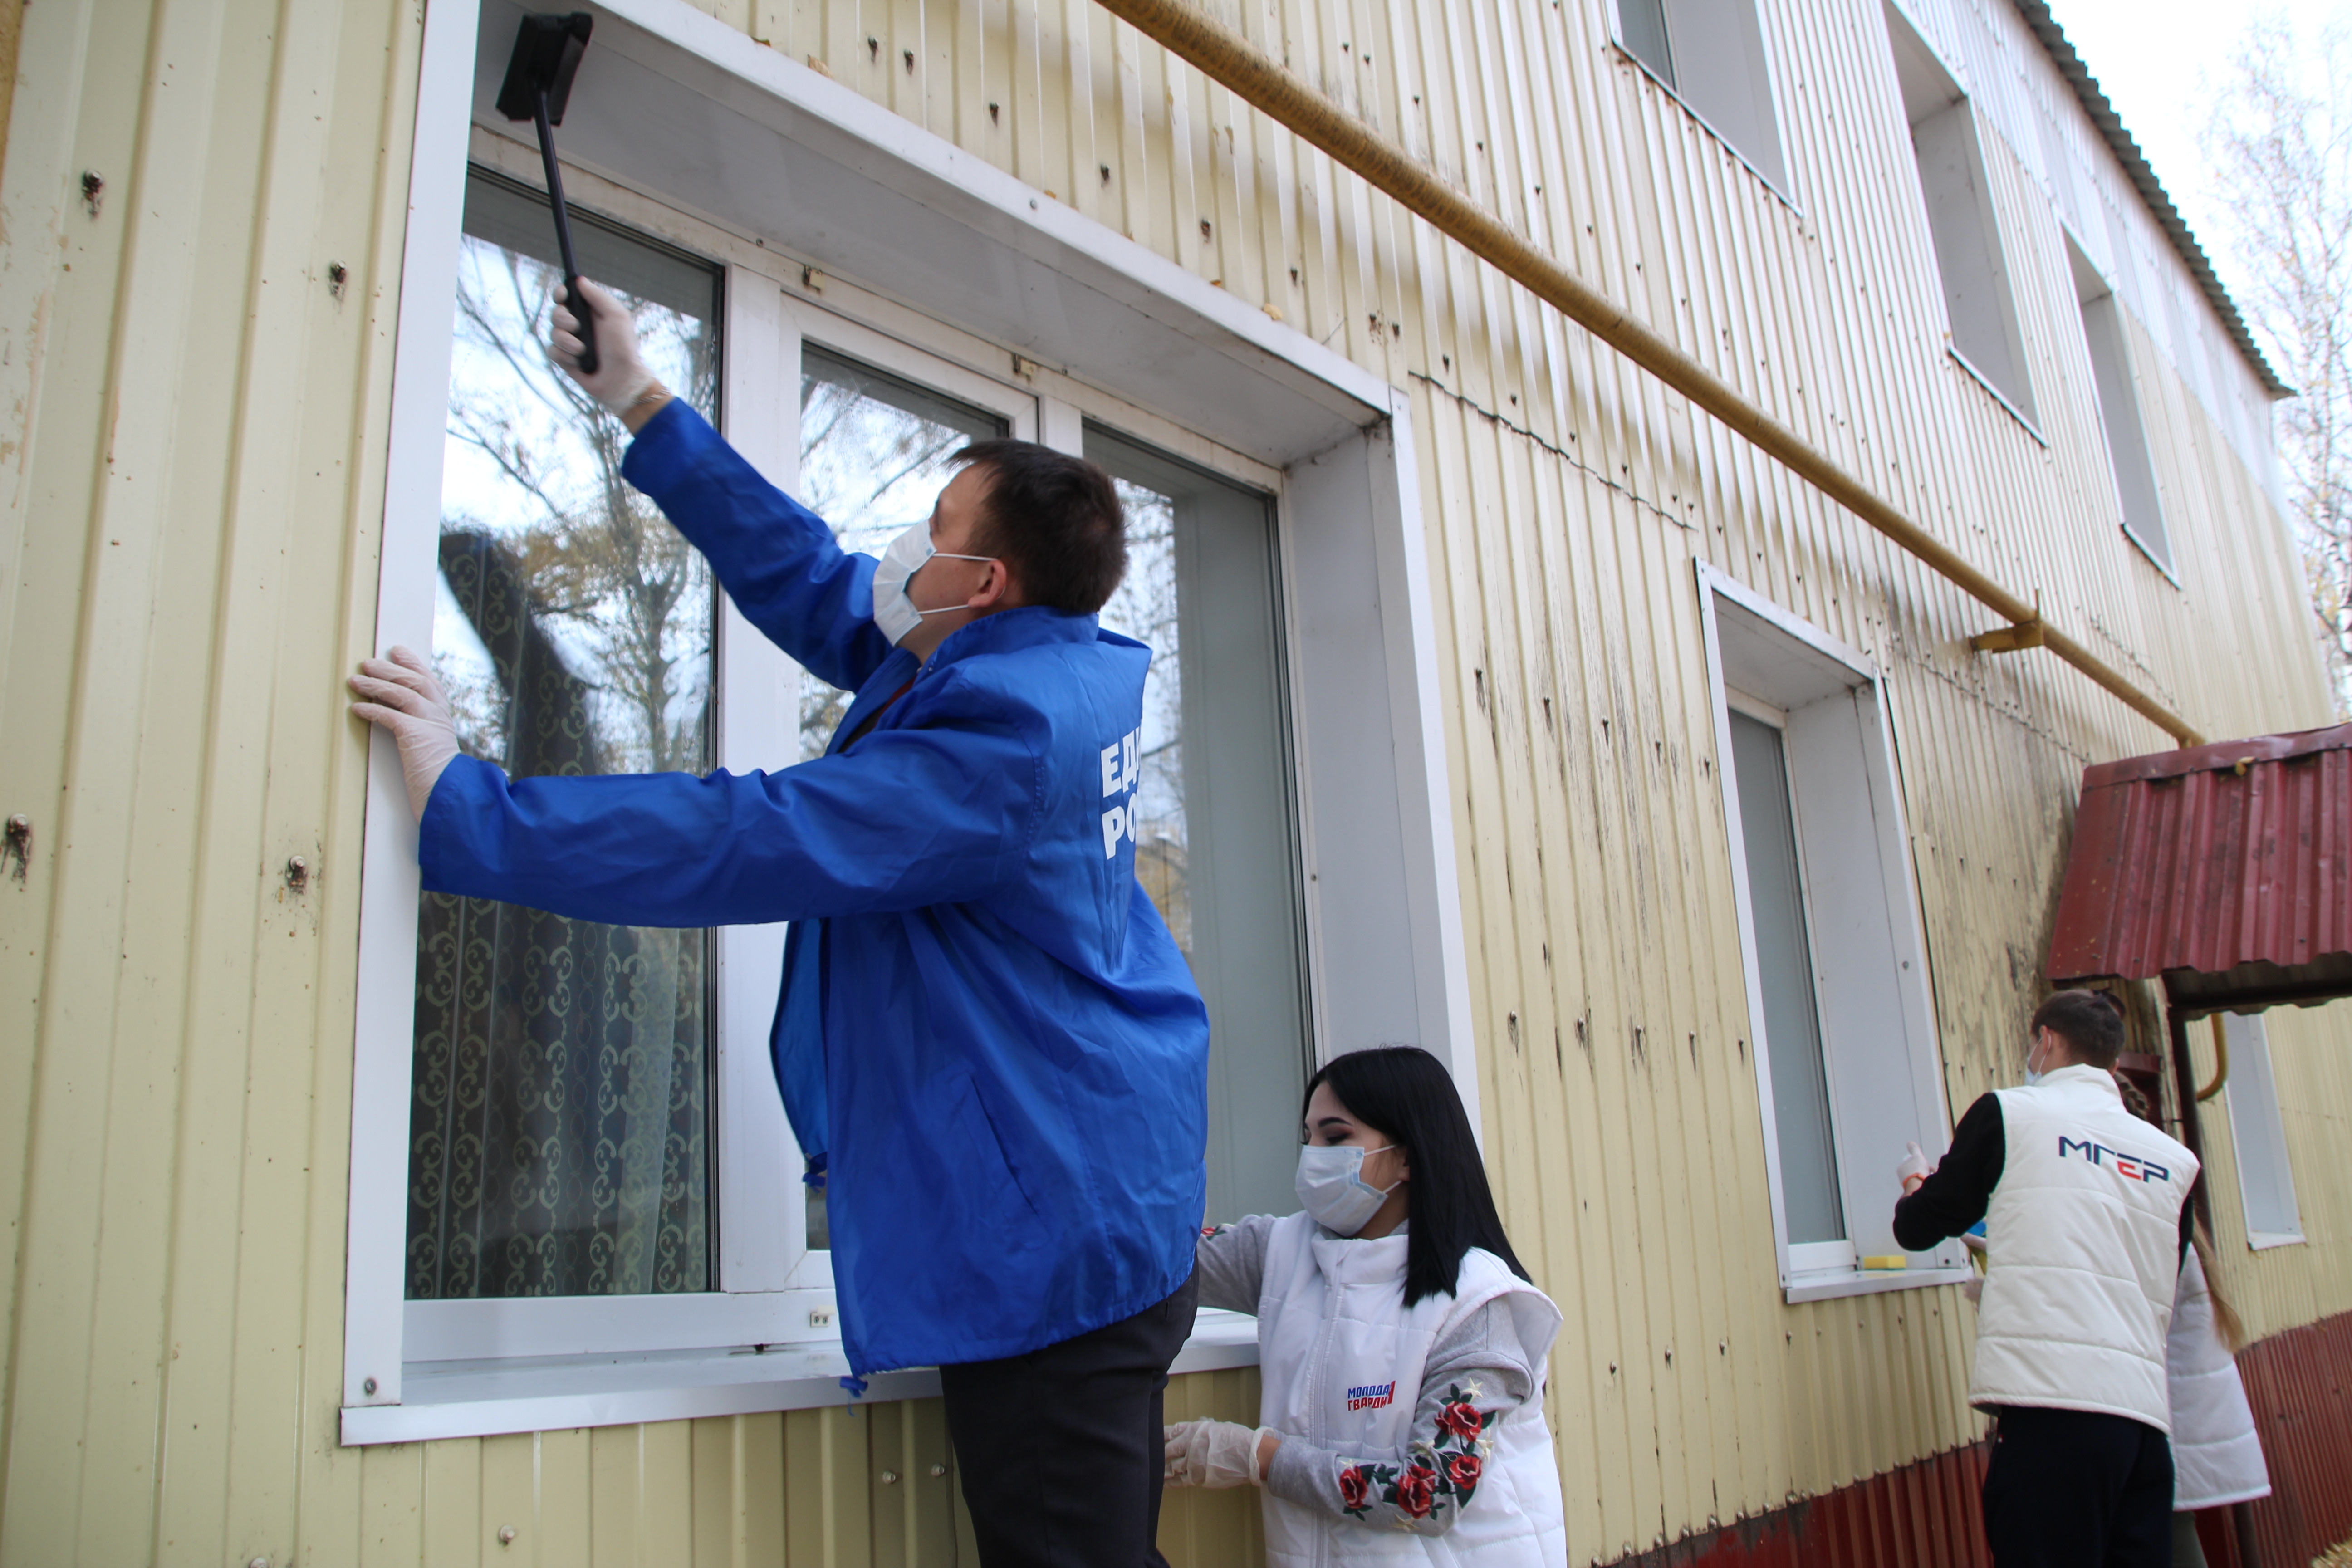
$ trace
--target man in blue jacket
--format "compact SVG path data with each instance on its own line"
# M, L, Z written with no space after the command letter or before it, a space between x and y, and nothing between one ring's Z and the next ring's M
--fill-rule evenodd
M361 666L354 712L394 732L417 816L425 888L617 924L676 927L792 921L772 1045L778 1079L801 1149L825 1184L844 1344L854 1373L936 1363L982 1560L989 1564L1158 1564L1162 1390L1194 1317L1193 1244L1204 1205L1206 1011L1181 953L1135 876L1129 816L1149 649L1099 627L1095 616L1125 572L1124 519L1108 476L1083 459L1013 440L971 446L932 512L876 558L842 552L825 522L776 489L643 369L625 311L589 285L603 363L581 382L635 435L623 470L704 554L744 616L807 669L856 695L824 757L772 773L522 778L459 753L446 708L424 660L404 647ZM572 316L557 310L555 353L578 375Z

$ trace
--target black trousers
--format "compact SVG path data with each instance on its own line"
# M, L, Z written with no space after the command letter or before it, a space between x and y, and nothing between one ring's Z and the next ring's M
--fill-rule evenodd
M982 1568L1167 1568L1156 1542L1163 1476L1163 1404L1169 1367L1192 1331L1198 1293L1197 1275L1165 1300L1121 1321L1021 1356L940 1368L947 1420Z
M2171 1568L2173 1467L2168 1437L2155 1427L2118 1415L2013 1405L1999 1410L1993 1449L1982 1490L1983 1518L1996 1568Z

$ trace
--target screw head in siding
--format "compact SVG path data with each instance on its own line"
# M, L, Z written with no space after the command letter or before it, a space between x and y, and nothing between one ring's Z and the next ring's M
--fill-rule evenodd
M81 175L80 185L82 198L89 216L95 219L99 215L106 180L95 170L84 170Z
M327 276L331 296L339 301L344 295L349 277L348 270L340 261L331 261L327 269Z
M270 1560L266 1556L256 1556L249 1561L246 1568L270 1568Z
M299 894L306 890L310 873L307 860L302 855L289 857L283 869L284 879L289 889Z
M6 819L5 839L0 839L0 871L5 871L13 861L13 877L21 884L26 879L33 842L33 825L28 816L20 813L12 815Z
M932 1479L943 1479L947 1474L947 1468L944 1463L934 1462L929 1468L929 1472Z
M518 1531L514 1526L508 1524L500 1527L497 1533L497 1538L502 1546L510 1545L517 1539Z
M897 1484L900 1478L896 1470L887 1470L882 1471L879 1478L882 1484L887 1486Z
M362 1394L368 1396L373 1396L378 1391L378 1381L373 1377L367 1377L362 1384Z

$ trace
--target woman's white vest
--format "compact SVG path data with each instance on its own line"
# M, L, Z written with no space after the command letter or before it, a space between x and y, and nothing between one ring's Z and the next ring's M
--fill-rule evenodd
M1408 1237L1402 1234L1372 1240L1333 1237L1302 1212L1279 1221L1270 1232L1258 1311L1263 1424L1342 1455L1393 1455L1406 1442L1430 1349L1449 1326L1492 1300L1507 1306L1523 1349L1534 1360L1536 1396L1496 1425L1493 1450L1475 1495L1446 1535L1424 1536L1326 1515L1265 1494L1264 1503L1268 1563L1291 1567L1368 1563L1559 1568L1567 1559L1561 1490L1540 1401L1549 1349L1563 1320L1557 1307L1486 1250L1472 1249L1463 1259L1454 1295L1402 1305ZM1389 1402L1349 1411L1349 1389L1394 1384Z
M2039 1085L1999 1091L2006 1159L1988 1214L1989 1273L1982 1292L1970 1402L1980 1406L2021 1405L2112 1413L2169 1431L2165 1343L2178 1280L2179 1217L2199 1163L2184 1146L2125 1110L2114 1080L2102 1069L2079 1065L2053 1071Z
M2266 1496L2272 1491L2254 1420L2235 1362L2215 1329L2212 1298L2199 1258L2193 1250L2183 1264L2168 1338L2168 1363L2177 1511L2215 1507Z

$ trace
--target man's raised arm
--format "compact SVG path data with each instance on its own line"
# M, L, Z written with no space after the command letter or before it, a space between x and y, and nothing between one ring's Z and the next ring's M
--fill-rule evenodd
M595 314L600 366L592 376L579 374L572 313L561 303L553 312L552 357L635 435L622 466L625 478L651 499L709 561L723 587L749 621L795 660L835 687L856 690L893 650L872 620L873 558L842 551L825 521L771 484L725 442L695 410L669 394L643 365L628 313L595 284L583 282L581 292Z

